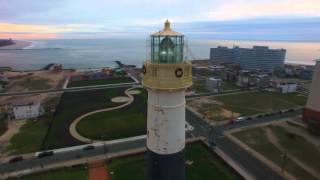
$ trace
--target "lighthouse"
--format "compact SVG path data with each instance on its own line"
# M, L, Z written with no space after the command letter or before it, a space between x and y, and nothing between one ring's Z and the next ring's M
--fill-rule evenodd
M151 35L151 59L144 62L142 83L148 92L147 134L147 180L185 180L185 162L184 158L185 140L185 90L192 85L192 67L190 62L184 61L184 35L180 33L173 31L170 26L170 22L166 20L164 29Z

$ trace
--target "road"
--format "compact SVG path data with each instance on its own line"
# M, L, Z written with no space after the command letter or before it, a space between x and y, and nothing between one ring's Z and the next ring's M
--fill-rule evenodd
M104 89L115 88L126 87L137 86L141 84L134 82L132 83L127 83L115 84L103 85L91 86L77 87L61 89L57 89L41 90L36 91L18 92L0 93L0 96L13 96L26 95L39 94L46 93L50 93L69 92L84 91L91 90Z
M188 122L195 128L190 136L202 136L207 138L211 144L214 144L222 150L226 154L239 164L243 168L248 172L258 179L270 179L281 180L285 179L273 171L267 166L245 150L235 143L222 135L224 131L229 130L236 128L244 128L251 125L255 125L269 122L278 120L289 117L296 116L302 114L302 110L298 110L293 112L289 112L281 114L266 117L258 118L252 120L239 122L229 125L222 125L217 127L213 127L209 125L204 121L194 114L191 111L187 110L186 115Z
M82 149L70 151L65 152L57 153L52 156L42 158L38 158L34 157L18 162L12 163L5 163L0 165L0 174L17 171L18 170L25 170L38 167L45 166L61 162L71 161L72 160L80 158L87 158L95 156L102 155L106 153L115 153L128 150L133 149L144 147L146 142L145 139L138 139L140 140L135 140L127 142L97 147L93 149L89 150L82 150Z
M211 126L187 109L186 114L187 120L194 128L191 134L187 132L187 137L206 137L210 142L214 142L221 150L254 176L258 179L284 179L246 151L239 147L239 146L223 136L223 131L231 129L245 127L249 125L264 123L300 114L301 111L290 112L272 116L255 119L232 124L233 125L224 125L216 127ZM124 142L103 146L97 147L94 149L85 151L81 149L70 151L57 153L52 156L41 158L32 157L16 163L6 163L0 164L0 174L33 168L42 166L43 165L48 165L73 160L79 158L85 158L104 154L105 152L110 153L115 153L132 149L141 148L145 147L145 138L136 140Z

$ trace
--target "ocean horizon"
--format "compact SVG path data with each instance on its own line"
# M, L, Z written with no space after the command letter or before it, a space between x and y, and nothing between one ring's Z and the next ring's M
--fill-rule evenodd
M14 49L10 50L0 49L0 66L7 66L11 67L15 70L33 70L40 69L50 63L58 63L63 64L64 68L82 69L108 67L115 67L116 65L113 61L120 61L125 64L141 66L144 60L149 59L149 50L148 41L145 39L122 38L120 39L65 39L43 40L30 40L31 45L20 50ZM188 60L199 59L209 59L210 47L225 46L229 47L236 46L242 47L263 46L268 46L273 49L277 49L282 48L287 50L285 63L313 65L315 64L314 60L320 58L320 42L285 41L272 41L250 40L216 40L194 39L187 40L188 48L186 55Z

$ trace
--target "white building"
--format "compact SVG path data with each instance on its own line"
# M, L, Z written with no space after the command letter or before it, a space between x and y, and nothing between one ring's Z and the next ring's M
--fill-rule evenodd
M28 103L26 104L19 104L13 105L13 113L16 120L27 119L35 118L39 117L42 113L42 109L40 103Z
M211 78L207 78L206 81L206 85L208 90L212 92L219 92L221 88L222 84L222 80L221 78L213 77L209 77Z
M282 84L278 85L278 89L279 88L281 93L285 94L286 93L292 93L297 91L297 89L298 85L294 83L285 83L287 84Z

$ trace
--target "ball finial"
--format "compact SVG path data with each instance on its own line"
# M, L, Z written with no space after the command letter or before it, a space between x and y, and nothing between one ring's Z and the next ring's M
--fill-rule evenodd
M166 20L165 25L165 29L170 29L170 24L169 20Z

